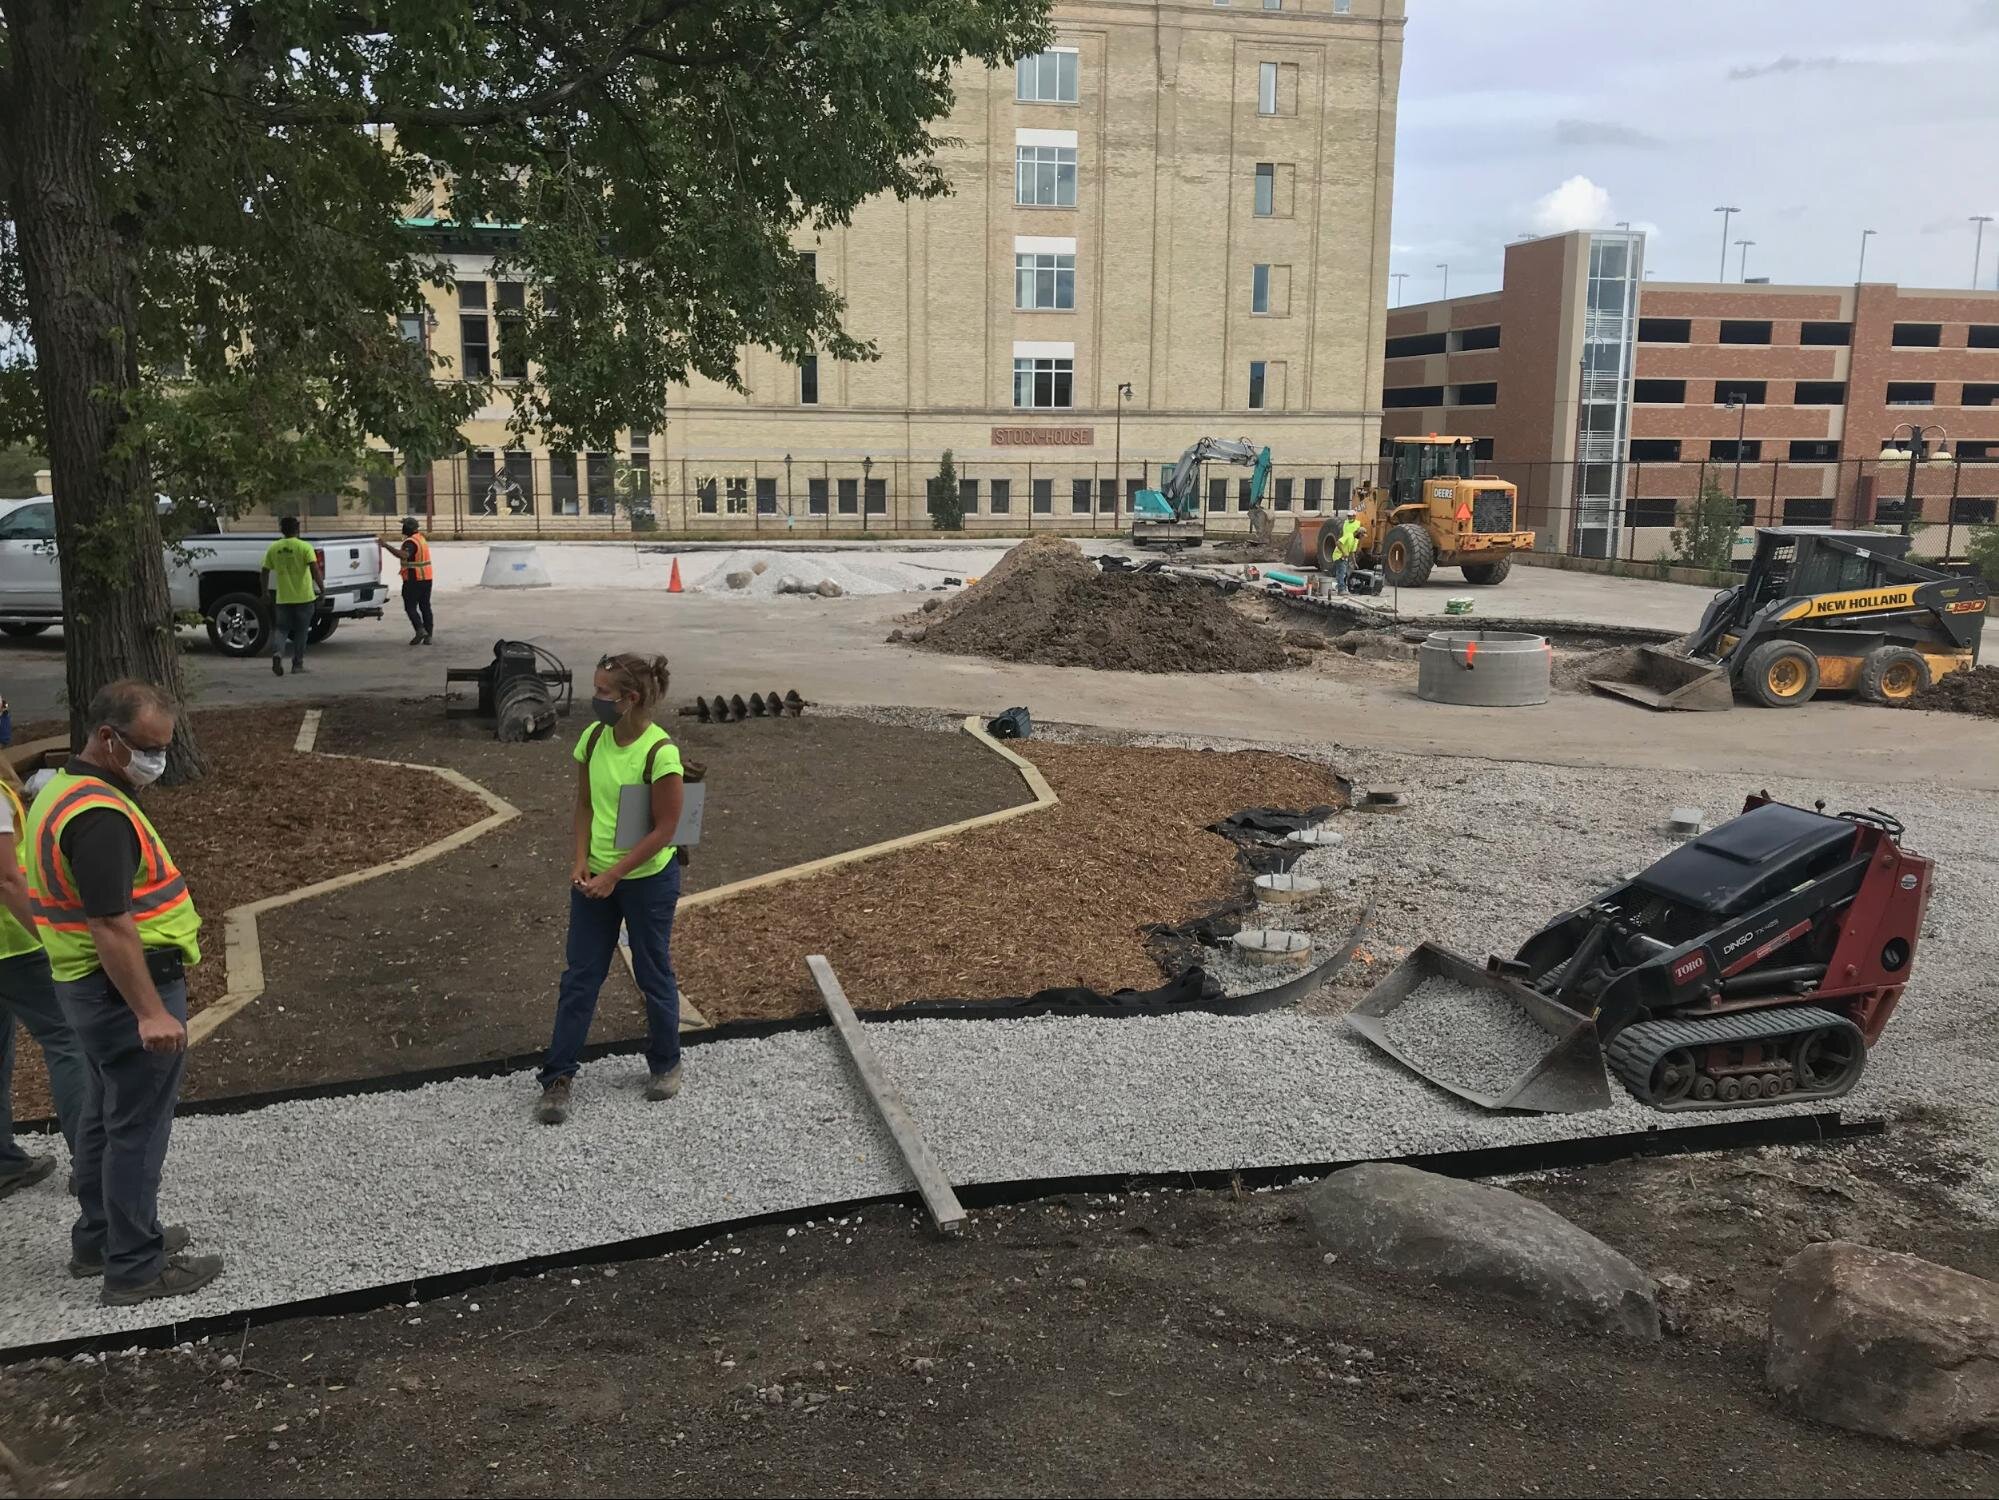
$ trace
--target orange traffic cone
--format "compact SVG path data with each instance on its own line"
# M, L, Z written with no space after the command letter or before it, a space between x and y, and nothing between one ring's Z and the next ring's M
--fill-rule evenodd
M679 564L676 556L672 562L670 578L667 592L672 593L678 593L683 591Z

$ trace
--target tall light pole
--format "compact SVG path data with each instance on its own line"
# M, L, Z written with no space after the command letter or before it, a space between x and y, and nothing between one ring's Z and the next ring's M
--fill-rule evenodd
M1114 443L1114 482L1112 511L1114 528L1120 524L1121 495L1124 481L1121 466L1121 422L1124 403L1133 396L1133 385L1129 382L1122 382L1118 385Z
M1732 216L1742 210L1735 206L1718 206L1713 210L1723 216L1723 222L1721 242L1721 254L1717 278L1717 282L1725 282L1726 254L1729 243L1729 227Z
M1436 263L1436 268L1443 272L1442 289L1442 300L1448 300L1448 286L1449 268L1448 263Z
M1947 447L1947 434L1941 425L1913 423L1899 424L1885 442L1878 459L1879 464L1905 463L1907 467L1903 513L1901 517L1901 531L1904 536L1912 535L1916 465L1926 462L1939 467L1946 467L1955 462ZM1935 453L1929 453L1926 438L1931 431L1939 435ZM1908 448L1897 447L1897 440L1905 430L1910 434Z
M1409 273L1391 273L1391 278L1396 284L1395 306L1399 307L1402 303L1403 297L1403 285L1409 277Z
M1856 274L1856 284L1864 280L1864 268L1868 240L1877 233L1874 229L1868 228L1861 232L1859 259Z
M1969 216L1976 227L1976 233L1974 253L1974 265L1970 286L1975 291L1978 285L1978 276L1982 258L1982 237L1985 225L1993 221L1994 216L1987 214Z
M1746 259L1747 249L1753 246L1756 242L1751 239L1739 239L1734 242L1740 250L1739 281L1746 281Z

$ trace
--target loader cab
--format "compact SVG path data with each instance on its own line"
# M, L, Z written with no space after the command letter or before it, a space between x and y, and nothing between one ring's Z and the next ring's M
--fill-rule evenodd
M1395 439L1391 477L1392 504L1399 506L1420 500L1422 485L1433 479L1453 480L1474 478L1475 474L1475 443L1470 438L1430 438Z

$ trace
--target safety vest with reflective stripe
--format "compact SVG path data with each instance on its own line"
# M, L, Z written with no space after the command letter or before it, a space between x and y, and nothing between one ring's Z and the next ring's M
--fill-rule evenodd
M1349 519L1342 526L1335 545L1334 554L1336 558L1351 558L1357 554L1361 531L1358 520Z
M26 928L5 907L0 907L0 959L12 958L39 951L42 945L38 936ZM28 819L23 801L11 783L0 778L0 789L13 815L12 825L16 843L16 861L25 873L26 867L27 827Z
M413 551L401 571L402 579L416 581L427 581L433 579L434 573L429 544L424 536L419 532L410 535L405 539Z
M133 878L131 913L145 948L178 949L188 965L199 962L199 918L184 878L153 825L139 806L104 778L75 775L65 770L57 774L40 792L29 815L27 866L33 910L56 980L80 980L102 967L60 838L69 822L84 811L99 808L115 809L132 821L141 854Z

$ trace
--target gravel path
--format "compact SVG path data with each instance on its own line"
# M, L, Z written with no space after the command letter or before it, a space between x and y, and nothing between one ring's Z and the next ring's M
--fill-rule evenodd
M1489 990L1436 976L1418 985L1400 1005L1382 1017L1382 1026L1390 1039L1433 1077L1480 1094L1502 1095L1547 1052L1556 1040L1509 998Z
M686 1093L668 1107L642 1105L627 1061L586 1068L575 1121L558 1131L530 1126L531 1080L521 1076L181 1121L169 1165L165 1208L233 1259L231 1272L202 1295L160 1309L100 1310L93 1283L70 1282L62 1267L69 1204L57 1179L9 1200L0 1218L1 1346L135 1327L545 1254L727 1218L905 1189L902 1172L824 1032L693 1048ZM1492 1117L1418 1080L1324 1013L1257 1016L894 1023L870 1033L955 1182L997 1182L1072 1173L1178 1170L1357 1159L1713 1123L1767 1110L1668 1115L1640 1108L1614 1087L1610 1110L1563 1116ZM1696 802L1717 822L1757 785L1740 778L1589 772L1541 765L1344 755L1326 746L1299 746L1372 784L1408 787L1415 806L1403 817L1342 816L1344 878L1376 904L1375 961L1312 1002L1322 1012L1341 1012L1409 946L1427 936L1474 958L1513 947L1549 917L1673 847L1656 829L1671 806ZM1911 991L1845 1110L1854 1117L1922 1112L1956 1136L1975 1173L1956 1188L1969 1212L1999 1216L1999 1113L1989 1109L1990 1038L1999 1028L1990 977L1999 971L1999 796L1910 784L1889 789L1771 782L1771 792L1806 805L1885 806L1908 822L1907 847L1938 860L1937 885Z

